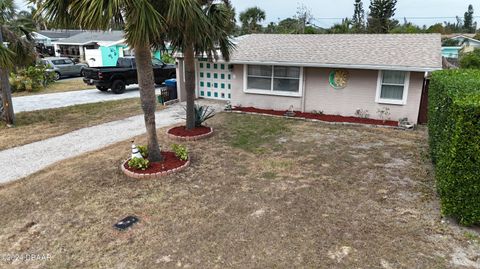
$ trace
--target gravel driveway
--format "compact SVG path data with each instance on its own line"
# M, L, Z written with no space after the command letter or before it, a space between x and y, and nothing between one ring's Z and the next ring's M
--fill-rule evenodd
M33 111L38 110L47 109L70 106L80 104L92 103L125 99L131 98L135 98L140 96L138 85L130 85L123 94L115 94L110 91L106 92L102 92L96 89L66 92L37 95L17 97L12 98L12 100L15 112ZM156 89L157 96L160 93L160 87Z
M26 176L42 169L58 161L80 155L86 152L93 151L130 138L145 133L144 118L142 114L124 119L82 129L63 135L36 142L22 146L0 151L0 163L3 164L0 168L0 184L15 180ZM163 110L156 112L156 120L157 128L165 127L183 122L185 117L184 103L176 103ZM203 100L198 103L211 105L216 111L220 111L223 107L223 103Z

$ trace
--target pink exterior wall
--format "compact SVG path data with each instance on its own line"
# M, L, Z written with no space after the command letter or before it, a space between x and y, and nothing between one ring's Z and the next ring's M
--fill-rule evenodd
M331 69L325 68L304 68L304 104L302 105L303 98L299 97L291 97L251 94L243 92L243 65L235 65L232 88L232 105L252 106L258 108L281 110L287 110L291 105L296 110L303 110L310 113L313 110L322 111L326 114L348 116L354 116L356 109L368 110L371 118L380 119L377 110L386 107L390 108L390 120L396 120L406 117L412 122L416 123L418 117L423 81L424 73L414 72L410 73L410 84L408 90L407 101L405 105L397 105L376 103L375 99L376 95L378 78L378 71L374 70L349 70L349 78L347 87L343 89L335 89L330 86L328 77Z

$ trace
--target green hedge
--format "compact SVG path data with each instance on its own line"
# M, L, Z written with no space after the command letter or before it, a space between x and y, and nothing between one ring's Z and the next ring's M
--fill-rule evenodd
M438 191L441 199L442 213L456 218L465 225L480 223L480 70L449 70L433 72L429 92L429 140L432 159L435 165L436 178Z

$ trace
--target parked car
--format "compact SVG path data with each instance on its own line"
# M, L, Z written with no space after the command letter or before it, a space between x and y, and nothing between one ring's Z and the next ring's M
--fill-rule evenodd
M83 81L89 85L95 85L99 91L107 91L111 88L115 94L119 94L124 93L127 85L138 84L136 63L134 57L122 57L118 59L115 67L103 67L87 68L83 69L84 75ZM152 62L155 84L162 84L166 79L175 78L176 74L175 64L166 64L159 60L154 58Z
M81 63L77 63L71 59L66 57L48 57L40 59L40 64L44 65L48 67L47 72L55 72L55 81L62 77L77 76L83 76L83 72L84 68L88 67L88 65Z

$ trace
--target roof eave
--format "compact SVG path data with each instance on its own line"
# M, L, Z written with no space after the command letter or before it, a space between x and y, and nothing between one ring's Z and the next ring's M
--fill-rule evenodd
M75 42L63 42L60 40L58 41L52 42L52 44L63 45L76 45L81 46L91 44L96 42L85 42L81 43Z
M229 62L232 64L258 64L273 65L296 66L308 67L331 68L345 68L354 69L377 70L389 70L400 71L423 72L429 72L433 71L442 70L442 66L434 67L428 67L406 66L378 65L372 65L368 64L364 65L346 64L324 63L313 63L291 62L286 62L264 61L251 61L233 60Z

